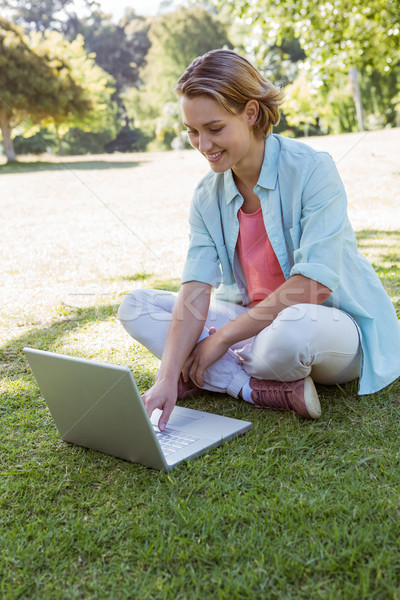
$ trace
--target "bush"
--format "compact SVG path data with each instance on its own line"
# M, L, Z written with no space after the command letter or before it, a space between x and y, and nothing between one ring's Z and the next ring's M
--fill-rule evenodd
M41 129L38 133L30 137L26 138L20 135L16 136L13 141L14 143L14 148L17 155L36 154L34 155L56 151L57 145L56 134L46 129Z
M63 155L103 154L105 150L105 146L110 140L113 134L107 131L97 132L99 133L86 132L77 128L71 128L62 140Z
M148 143L150 139L139 129L132 129L125 125L121 130L115 139L105 144L105 151L109 153L118 152L128 152L145 151Z

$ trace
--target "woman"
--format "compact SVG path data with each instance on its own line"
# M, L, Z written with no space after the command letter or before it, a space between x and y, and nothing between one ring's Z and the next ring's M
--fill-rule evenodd
M258 407L289 410L305 417L318 418L322 412L314 383L340 384L359 378L359 394L373 393L393 381L400 373L400 334L395 311L371 265L357 250L356 240L347 216L345 191L331 157L296 141L272 134L272 127L278 123L282 93L268 81L244 58L229 50L214 50L196 59L180 78L176 88L191 145L205 156L212 170L196 187L190 211L190 244L182 278L182 287L178 294L156 290L136 290L126 296L119 309L119 318L129 334L162 360L154 385L142 396L149 416L156 407L162 410L158 426L164 430L177 399L200 393L204 389L240 397ZM215 298L211 299L211 288L216 288Z

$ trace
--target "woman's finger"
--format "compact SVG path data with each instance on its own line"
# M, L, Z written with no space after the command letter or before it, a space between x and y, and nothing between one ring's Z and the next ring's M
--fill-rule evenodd
M194 358L191 354L186 360L183 366L182 371L182 377L185 383L189 381L189 373L194 362Z
M204 385L204 369L203 369L200 367L198 367L196 374L197 385L200 387L203 387Z
M203 387L204 383L204 378L203 380L204 372L204 368L201 367L200 363L196 360L195 360L192 365L190 369L190 376L193 381L200 387Z

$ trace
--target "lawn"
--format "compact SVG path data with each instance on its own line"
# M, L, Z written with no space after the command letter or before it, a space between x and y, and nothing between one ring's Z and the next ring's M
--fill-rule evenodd
M189 151L167 154L140 154L60 159L30 157L17 166L0 165L0 201L4 224L0 244L3 275L0 314L1 425L0 432L0 595L4 600L27 599L271 599L392 600L400 598L400 454L399 449L400 381L372 396L357 396L355 382L342 386L318 386L323 412L322 419L312 423L291 415L258 410L227 396L207 395L182 404L254 422L253 431L165 474L61 442L21 350L25 345L130 366L142 392L151 384L159 363L146 350L131 342L115 317L122 296L133 287L147 286L177 289L187 242L187 215L192 189L207 168L198 154ZM348 191L350 217L357 234L360 250L370 259L400 313L400 214L398 153L400 129L311 139L310 143L333 154Z

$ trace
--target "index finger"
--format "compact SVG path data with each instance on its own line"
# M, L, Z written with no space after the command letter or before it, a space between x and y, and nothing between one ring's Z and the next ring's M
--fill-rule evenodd
M168 402L164 405L158 424L160 431L164 430L167 424L171 414L176 403Z

